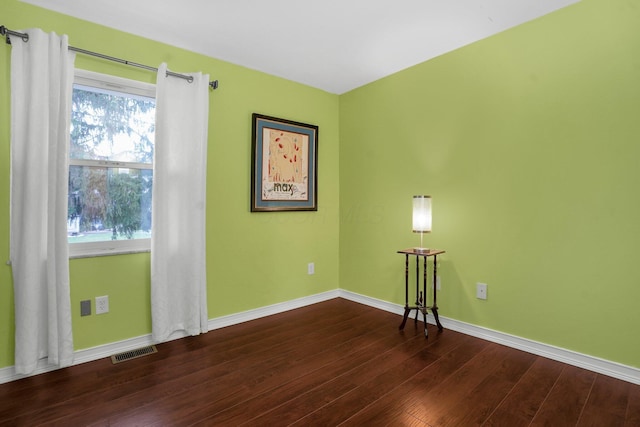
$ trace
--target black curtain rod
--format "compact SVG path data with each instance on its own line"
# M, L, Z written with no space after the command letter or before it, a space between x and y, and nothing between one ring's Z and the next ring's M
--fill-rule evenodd
M68 49L75 52L108 60L131 66L145 69L151 71L158 72L157 68L129 61L117 58L75 47L69 45ZM7 29L3 24L0 28L0 35L5 36L7 44L11 44L10 37L8 36L13 36L21 38L25 42L29 40L29 35L25 33L21 33ZM192 76L167 71L166 74L175 77L184 79L191 83L194 80ZM208 82L208 84L212 90L218 89L218 80Z

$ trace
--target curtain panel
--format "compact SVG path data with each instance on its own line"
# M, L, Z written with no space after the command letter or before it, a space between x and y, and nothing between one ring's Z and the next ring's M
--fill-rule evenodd
M209 109L208 98L209 74L194 73L192 82L166 76L167 67L164 63L158 68L156 102L156 132L155 137L152 209L151 274L152 336L156 342L166 341L174 332L183 331L192 336L208 331L206 280L205 216L208 118Z
M46 362L61 367L71 365L73 361L73 345L70 300L67 229L68 155L71 102L75 55L68 51L67 35L60 36L37 29L30 29L28 42L15 38L12 45L11 60L11 185L10 208L10 254L14 288L15 310L15 371L20 374L34 373L40 359L46 358Z

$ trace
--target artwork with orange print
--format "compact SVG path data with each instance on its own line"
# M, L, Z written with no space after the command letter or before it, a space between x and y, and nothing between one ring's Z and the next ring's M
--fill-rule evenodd
M303 134L264 127L262 141L266 149L268 141L268 152L263 152L262 179L262 200L308 200L307 188L308 178L308 161L309 137Z

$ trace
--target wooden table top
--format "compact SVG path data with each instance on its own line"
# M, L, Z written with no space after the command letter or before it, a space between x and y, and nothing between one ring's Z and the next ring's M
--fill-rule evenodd
M398 253L421 256L432 256L440 254L445 253L445 250L435 249L426 249L422 251L418 250L418 248L407 248L409 249L400 250L396 252Z

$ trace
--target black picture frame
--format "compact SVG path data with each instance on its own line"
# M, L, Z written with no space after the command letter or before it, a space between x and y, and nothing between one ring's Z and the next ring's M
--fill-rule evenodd
M251 196L251 212L280 211L317 211L318 182L317 178L318 148L318 138L319 126L253 113L252 118Z

